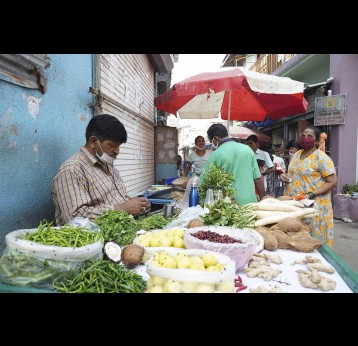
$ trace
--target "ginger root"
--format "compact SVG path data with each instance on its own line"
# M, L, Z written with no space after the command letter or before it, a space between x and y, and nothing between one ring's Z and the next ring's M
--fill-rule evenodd
M304 259L296 260L295 259L294 264L300 264L317 263L322 263L321 260L310 255L306 255Z
M302 286L308 288L312 288L314 289L319 287L320 288L325 291L334 290L336 287L336 282L333 280L319 274L317 270L313 269L314 270L310 273L302 270L299 270L295 271L299 274L299 280Z
M319 271L320 271L332 274L333 272L334 274L335 270L333 267L329 267L324 265L321 263L308 263L307 266L312 272L312 269Z
M257 276L258 277L264 279L265 281L269 281L271 280L282 272L281 270L271 268L265 265L266 266L259 266L255 268L247 268L243 270L245 271L247 276L252 278Z
M282 264L282 258L278 255L270 254L266 254L265 252L264 256L265 258L273 263L278 264Z
M262 286L258 286L256 289L250 288L250 293L284 293L281 289L279 285L275 285L271 290L266 288L267 287Z

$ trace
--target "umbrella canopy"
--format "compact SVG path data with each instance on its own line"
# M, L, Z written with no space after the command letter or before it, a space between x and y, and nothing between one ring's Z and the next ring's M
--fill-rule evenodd
M240 68L217 72L211 72L199 74L175 84L165 93L155 98L154 103L157 108L175 115L179 114L182 119L207 119L219 117L220 113L223 120L250 121L264 121L268 115L271 120L306 112L307 102L303 97L304 83L293 80L287 77L281 77L254 72Z
M235 127L230 127L229 130L229 136L232 137L236 138L245 139L249 137L251 135L255 135L257 136L259 141L264 141L269 142L271 141L271 137L258 131L253 130L245 127L239 126Z

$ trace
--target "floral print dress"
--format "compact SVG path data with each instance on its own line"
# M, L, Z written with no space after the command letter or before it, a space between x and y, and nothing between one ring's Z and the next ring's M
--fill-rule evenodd
M291 181L292 182L285 186L285 194L293 197L297 196L300 192L314 192L326 182L323 178L336 173L332 159L326 154L317 148L316 150L305 159L301 159L302 150L297 151L293 156L290 163L287 174ZM311 219L311 225L313 229L312 235L324 242L329 246L333 246L333 212L331 200L331 191L327 193L316 197L314 206L318 211L318 215Z

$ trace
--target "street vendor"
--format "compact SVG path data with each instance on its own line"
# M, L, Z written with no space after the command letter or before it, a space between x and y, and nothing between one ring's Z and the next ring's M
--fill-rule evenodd
M245 144L238 143L233 139L228 137L228 132L224 124L212 124L207 131L208 138L216 150L209 156L208 160L203 168L200 179L202 180L206 170L208 170L211 163L214 162L216 166L224 170L233 174L234 180L233 186L236 190L235 200L241 205L257 202L255 191L255 186L261 200L266 194L259 169L254 152Z
M135 216L143 215L149 211L151 206L149 200L143 197L130 198L123 183L118 171L113 166L114 161L119 153L121 145L127 141L127 132L123 124L114 116L107 114L94 116L89 122L86 129L86 144L74 155L62 164L53 180L52 189L52 195L55 206L55 216L57 225L62 226L75 217L82 217L96 220L104 211L121 209Z

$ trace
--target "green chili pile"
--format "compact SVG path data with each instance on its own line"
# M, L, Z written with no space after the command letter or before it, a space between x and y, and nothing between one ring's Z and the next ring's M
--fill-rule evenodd
M122 266L105 260L92 260L86 262L86 265L81 269L80 273L71 280L63 280L65 281L54 280L53 285L55 289L61 292L72 293L142 293L146 288L146 281L139 275L126 269Z
M103 238L100 232L91 231L91 230L85 227L76 227L70 224L65 225L59 228L52 227L53 222L47 223L46 221L42 221L37 229L34 233L27 233L23 240L27 240L46 245L50 245L62 247L71 247L73 248L80 247L94 243Z

